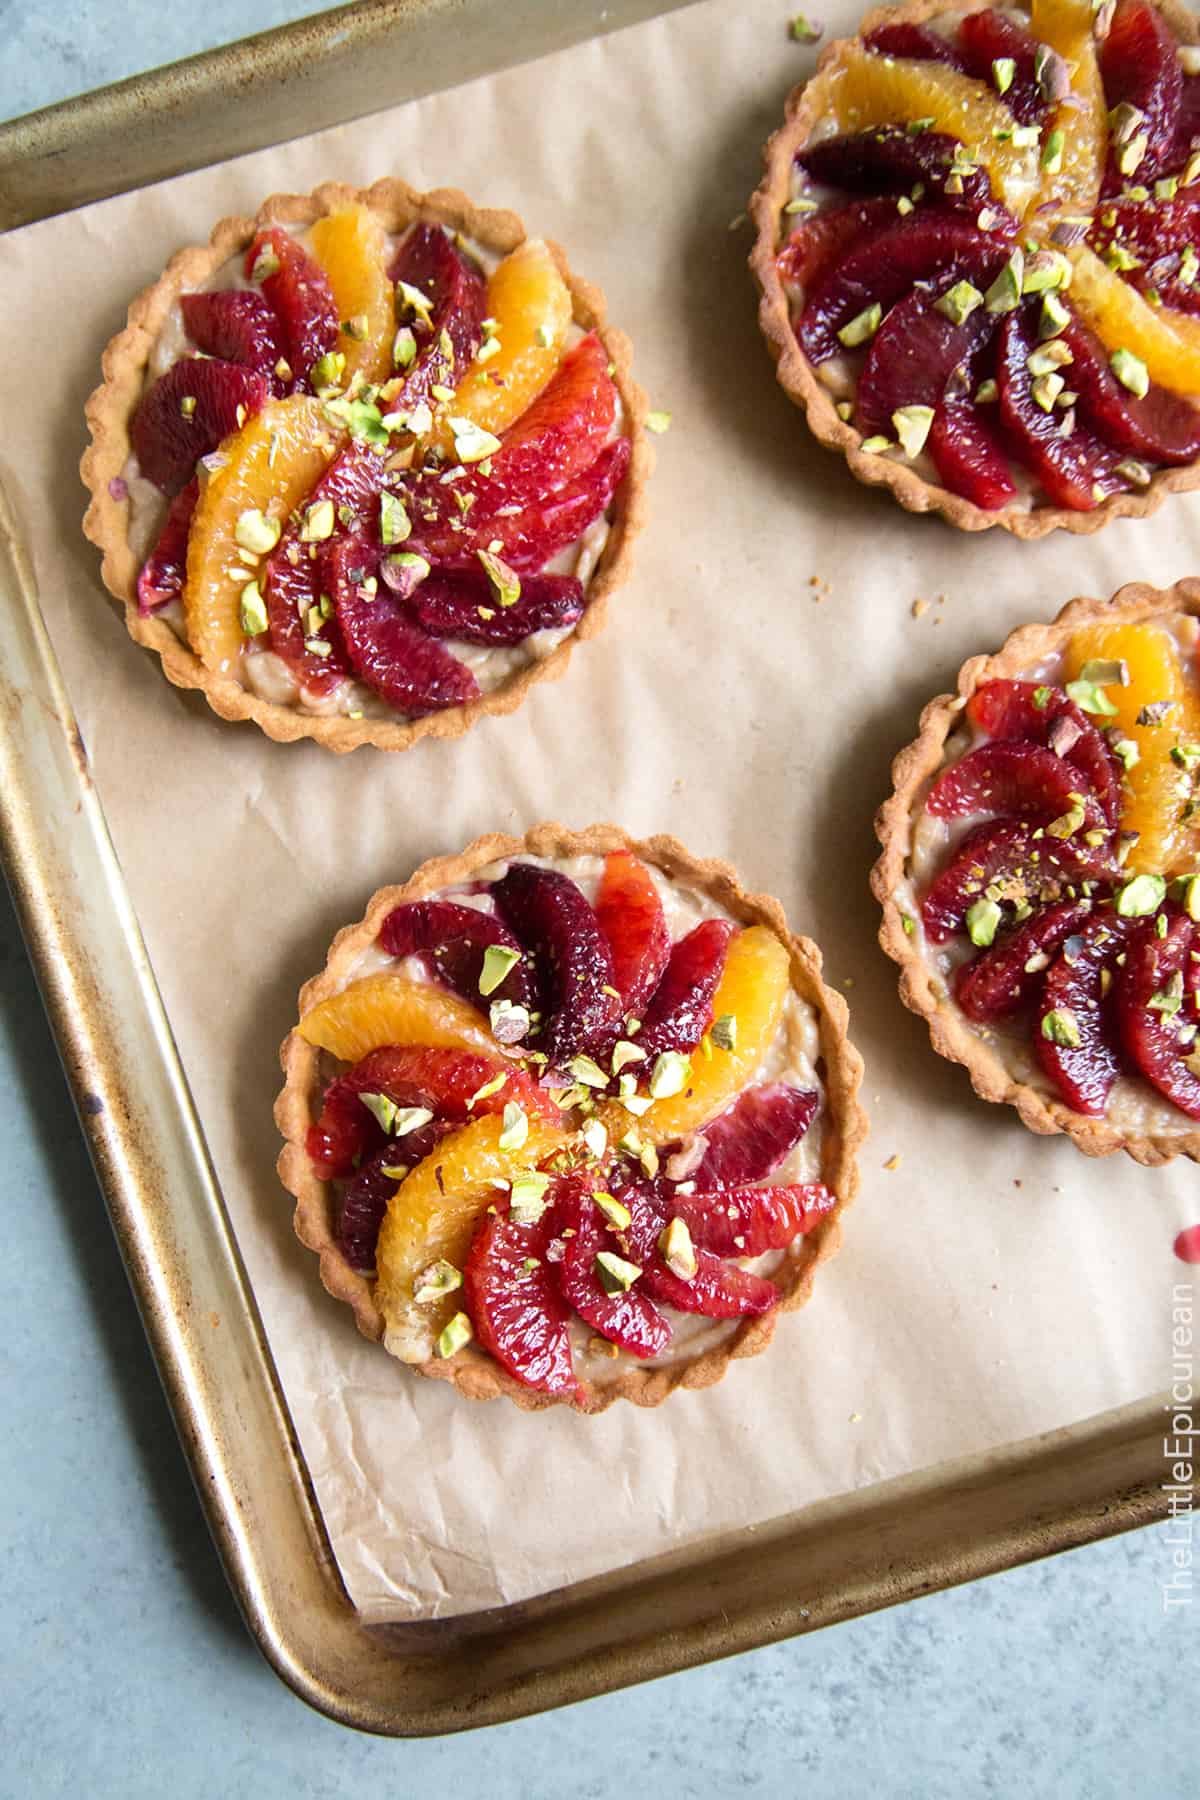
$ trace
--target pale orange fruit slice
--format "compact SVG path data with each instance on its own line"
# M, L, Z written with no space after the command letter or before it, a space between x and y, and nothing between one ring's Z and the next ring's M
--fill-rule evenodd
M371 1051L385 1045L423 1045L438 1048L461 1048L501 1058L505 1054L474 1008L459 997L432 984L412 980L397 971L383 970L353 983L309 1010L298 1023L299 1034L309 1043L346 1062L356 1062Z
M1200 741L1200 703L1183 667L1175 641L1160 624L1142 623L1084 627L1072 634L1066 657L1066 679L1073 679L1090 660L1125 661L1131 678L1127 686L1109 685L1103 690L1117 710L1112 719L1097 718L1097 724L1110 723L1136 744L1139 758L1126 775L1121 827L1140 833L1125 865L1133 872L1166 873L1195 862L1196 838L1180 818L1189 785L1171 752L1179 743ZM1173 709L1159 726L1137 724L1144 706L1167 702Z
M282 526L311 490L336 452L340 435L330 427L319 402L304 395L271 401L220 447L221 461L202 486L189 533L183 604L188 641L205 666L214 671L230 670L239 658L245 640L241 620L241 596L256 560L238 545L235 535L239 519L246 511L258 511Z
M393 286L387 279L388 241L382 225L366 207L356 204L320 218L312 228L309 241L311 251L328 276L342 329L336 348L345 356L344 386L357 375L370 384L381 384L392 372L392 347L396 330Z
M1153 308L1142 295L1084 245L1068 250L1074 268L1069 293L1071 303L1111 352L1122 348L1131 352L1143 362L1152 381L1190 398L1200 391L1200 320L1170 310Z
M845 54L844 67L830 80L829 97L833 113L842 131L859 131L875 126L929 119L931 129L950 134L968 147L989 175L995 195L1019 215L1036 187L1038 168L1035 150L1012 145L1013 117L1001 99L977 81L942 64L881 56L854 45Z
M467 419L498 437L525 411L554 374L561 360L572 315L571 295L545 242L530 238L499 263L487 283L488 316L496 322L494 332L460 382L453 400L445 405L447 414ZM444 448L452 449L449 431L443 428ZM488 349L488 341L500 345L494 354Z
M1034 37L1057 51L1071 68L1071 101L1058 107L1043 129L1041 154L1053 153L1052 135L1061 131L1061 151L1055 168L1045 169L1032 207L1038 228L1055 213L1090 214L1098 200L1107 154L1107 106L1092 34L1093 11L1089 0L1032 0L1030 29Z
M564 1133L535 1117L530 1117L528 1136L518 1151L499 1148L504 1119L495 1115L476 1120L448 1136L403 1180L392 1199L377 1242L375 1298L386 1320L386 1347L407 1362L421 1362L432 1354L437 1335L461 1303L461 1293L418 1301L413 1291L419 1277L429 1266L442 1260L461 1272L477 1223L487 1207L505 1198L501 1187L523 1171L532 1171L568 1142Z

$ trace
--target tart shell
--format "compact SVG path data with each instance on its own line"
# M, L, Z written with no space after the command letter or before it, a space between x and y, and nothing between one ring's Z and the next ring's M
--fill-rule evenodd
M732 867L723 861L695 859L674 837L656 836L639 842L612 825L596 825L577 833L548 822L519 837L491 834L479 838L459 855L427 860L406 883L376 891L361 922L344 928L332 942L324 971L300 989L299 1015L340 989L392 908L460 883L488 864L524 853L552 858L603 854L627 847L670 877L682 877L744 924L765 925L790 949L792 987L818 1014L824 1095L821 1179L837 1195L837 1204L803 1241L807 1253L787 1265L789 1276L778 1306L765 1316L743 1320L721 1343L663 1368L628 1367L611 1382L591 1383L580 1377L581 1399L545 1394L523 1386L477 1345L412 1366L423 1376L450 1381L463 1396L477 1401L506 1396L526 1411L566 1403L587 1414L600 1413L620 1398L648 1408L661 1404L677 1388L704 1388L720 1381L732 1360L759 1354L770 1343L780 1313L798 1309L810 1297L817 1267L835 1254L841 1243L840 1219L858 1187L857 1153L867 1133L867 1119L857 1100L864 1065L848 1037L848 1011L843 998L823 983L821 951L809 939L790 932L781 905L772 897L746 893ZM286 1083L275 1105L275 1120L286 1142L277 1162L281 1181L296 1200L294 1226L301 1241L318 1255L325 1290L352 1308L360 1331L375 1342L383 1339L385 1322L374 1298L372 1281L351 1268L335 1242L331 1187L314 1174L304 1140L320 1096L318 1051L292 1029L280 1050Z
M783 209L789 198L791 173L796 153L807 143L822 116L824 81L843 67L847 51L884 23L924 23L947 12L964 13L983 9L991 0L910 0L906 5L876 8L863 18L858 39L837 39L823 50L813 76L793 89L785 104L785 122L764 147L764 177L748 206L757 233L748 264L760 295L759 322L781 387L806 416L810 430L820 443L843 454L854 476L867 485L888 487L906 511L938 514L958 529L978 532L998 525L1021 539L1038 539L1059 528L1078 534L1094 534L1113 518L1146 516L1156 511L1168 494L1200 487L1200 460L1189 465L1158 469L1143 491L1113 495L1088 512L1048 505L987 510L922 476L911 464L862 450L863 434L837 416L834 399L799 345L777 265ZM1178 0L1154 0L1181 44L1200 42L1200 21Z
M883 848L870 876L872 889L884 912L878 938L883 949L900 967L899 991L906 1006L926 1019L933 1047L940 1056L966 1067L976 1093L984 1100L1013 1105L1028 1129L1040 1134L1065 1133L1088 1156L1105 1156L1122 1149L1143 1166L1161 1166L1181 1154L1200 1161L1200 1126L1189 1132L1130 1136L1102 1120L1077 1114L1062 1101L1014 1078L999 1055L969 1026L916 942L905 933L896 891L905 878L912 820L922 788L942 766L945 742L959 721L967 698L986 681L1017 678L1061 649L1074 630L1089 623L1132 623L1180 613L1200 617L1200 580L1192 579L1161 591L1138 583L1127 584L1108 600L1075 598L1049 624L1024 625L1013 632L996 655L971 657L960 669L956 695L941 695L929 702L921 714L919 736L896 756L892 769L894 792L876 816L876 831Z
M341 754L365 744L400 751L427 737L460 737L480 718L515 711L535 683L564 675L576 640L594 638L606 623L608 598L630 574L633 541L645 522L645 485L654 458L643 429L647 401L631 375L631 345L625 334L607 325L604 293L571 272L561 246L546 240L571 296L574 322L585 331L596 330L609 352L632 452L629 470L615 499L609 538L585 589L586 608L579 622L554 650L470 702L409 721L312 714L259 697L228 673L211 671L163 619L139 614L136 596L140 563L128 539L130 502L112 493L131 452L130 422L141 396L148 359L170 309L181 292L201 286L216 270L248 246L258 229L271 224L306 228L327 214L357 201L370 209L389 233L398 234L420 220L447 226L502 257L528 236L521 218L513 212L478 208L458 190L440 189L421 194L398 179L385 179L364 190L327 182L307 196L280 194L267 199L254 217L230 217L216 224L208 246L183 249L171 261L160 278L131 302L126 328L108 344L102 359L103 382L87 400L86 415L92 440L81 461L81 476L92 497L83 521L84 534L101 550L103 583L122 608L130 637L159 656L167 679L176 687L201 690L213 711L226 720L251 720L280 743L308 737Z

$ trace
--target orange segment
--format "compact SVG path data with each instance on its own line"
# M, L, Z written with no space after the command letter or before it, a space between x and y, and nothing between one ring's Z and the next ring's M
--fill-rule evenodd
M1172 311L1155 309L1117 273L1109 269L1088 247L1078 245L1067 252L1074 266L1069 293L1073 305L1110 351L1124 347L1144 362L1151 380L1189 398L1200 392L1200 320Z
M298 1026L302 1038L345 1062L354 1062L383 1045L417 1044L439 1048L461 1048L501 1058L505 1054L474 1008L457 996L431 984L412 980L395 971L385 970L357 981L306 1012Z
M526 240L497 266L487 282L488 315L496 321L494 339L499 345L498 353L477 358L462 378L453 401L445 409L452 416L467 418L485 430L499 436L524 412L553 375L561 359L572 314L571 296L544 241ZM446 431L446 448L452 447Z
M201 661L212 670L228 669L239 657L244 643L240 605L246 570L254 565L234 539L237 522L244 511L257 509L282 524L311 490L330 462L340 440L324 417L320 402L303 395L270 402L219 448L226 461L209 476L201 490L189 533L183 602L188 640Z
M996 131L1011 134L1014 120L1001 99L980 83L945 65L876 55L856 45L846 52L843 68L830 82L830 106L841 129L847 132L929 118L932 129L949 133L971 149L981 166L987 170L996 196L1020 215L1037 181L1037 152L1012 145L1011 137L997 138Z
M382 383L392 372L392 346L395 333L394 291L386 272L388 251L387 238L381 223L362 205L353 205L317 220L310 234L310 248L329 279L340 321L363 333L360 338L343 331L336 346L345 356L345 384L358 374L366 383Z
M1043 151L1055 129L1063 133L1061 169L1043 173L1034 207L1052 207L1054 212L1091 213L1098 199L1106 160L1108 139L1107 106L1092 34L1093 10L1089 0L1032 0L1030 29L1034 37L1057 51L1071 67L1071 104L1060 105L1042 131ZM1039 211L1038 225L1052 215Z
M518 1172L532 1170L568 1142L563 1132L531 1116L527 1140L519 1150L501 1150L502 1117L494 1115L476 1120L443 1139L434 1152L415 1167L398 1188L389 1205L378 1242L375 1298L385 1318L387 1349L407 1362L419 1362L431 1355L437 1334L461 1304L461 1291L434 1301L418 1302L414 1297L414 1281L430 1264L442 1258L461 1271L479 1217L501 1196L495 1182L509 1183Z
M727 1105L761 1065L779 1026L790 985L790 963L787 950L777 937L763 926L752 926L738 933L730 943L723 974L713 1001L715 1019L730 1013L736 1020L736 1047L730 1052L714 1046L711 1060L699 1049L693 1054L689 1078L683 1093L654 1103L640 1120L633 1121L619 1105L606 1108L605 1124L616 1139L635 1125L641 1136L652 1142L665 1142L695 1130Z
M1118 712L1110 722L1135 742L1140 756L1126 777L1121 827L1140 833L1126 864L1134 872L1171 873L1177 866L1195 861L1195 837L1181 826L1181 770L1170 754L1175 745L1200 739L1200 699L1188 680L1173 637L1159 625L1146 623L1085 627L1072 634L1066 657L1066 679L1073 679L1089 660L1122 660L1129 666L1129 686L1109 686L1104 691ZM1172 702L1175 709L1160 726L1141 726L1136 722L1142 707L1159 702Z

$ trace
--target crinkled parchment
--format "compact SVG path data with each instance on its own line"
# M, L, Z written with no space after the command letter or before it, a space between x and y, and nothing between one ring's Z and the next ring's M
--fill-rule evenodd
M1116 521L1094 537L1021 544L908 515L817 445L777 383L757 326L743 212L786 95L815 57L788 39L784 4L713 1L498 77L1 238L0 470L20 515L101 793L346 1583L363 1612L379 1618L446 1615L530 1595L916 1468L1069 1423L1158 1390L1167 1380L1172 1235L1200 1213L1191 1164L1156 1170L1088 1162L1067 1142L1033 1138L1009 1109L983 1105L899 1001L867 883L875 849L871 820L924 700L949 686L961 661L1078 593L1106 594L1133 576L1164 585L1200 567L1199 499L1174 496L1152 521ZM600 1418L464 1404L447 1385L419 1381L357 1335L349 1312L324 1295L274 1172L277 1054L301 985L376 887L490 829L516 830L544 817L677 833L697 855L725 855L824 948L829 979L846 987L874 1127L843 1251L765 1357L736 1366L722 1385L648 1413L618 1406ZM80 531L83 404L127 304L178 248L270 193L335 177L360 185L395 172L419 188L453 184L560 240L634 341L634 370L657 408L670 411L632 581L614 598L609 628L514 717L486 720L464 741L342 759L220 721L130 643ZM856 11L843 0L822 12L829 36L853 28Z

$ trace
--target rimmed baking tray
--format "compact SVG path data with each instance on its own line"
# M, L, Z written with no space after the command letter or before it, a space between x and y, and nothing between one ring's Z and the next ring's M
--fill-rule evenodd
M34 590L8 506L0 500L0 852L128 1271L217 1546L251 1632L276 1671L309 1703L350 1726L399 1735L431 1734L503 1721L806 1631L1163 1517L1160 1402L1152 1398L1071 1428L870 1488L726 1539L510 1606L436 1623L367 1627L354 1613L340 1579L216 1182ZM0 127L0 224L7 228L508 65L667 9L659 0L547 10L530 0L501 7L481 0L369 0Z

